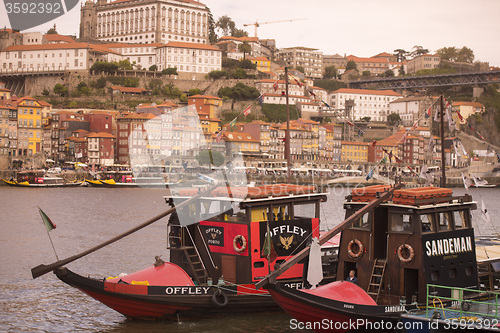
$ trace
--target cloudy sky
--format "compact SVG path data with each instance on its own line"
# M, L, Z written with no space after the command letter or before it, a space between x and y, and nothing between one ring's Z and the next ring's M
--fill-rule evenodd
M466 46L472 49L478 61L487 61L492 65L500 67L500 48L498 35L500 31L500 0L424 0L416 1L394 0L307 0L255 0L249 1L227 0L202 0L211 10L215 20L224 15L231 17L238 28L247 30L250 36L254 35L254 26L243 27L244 23L264 22L280 20L301 19L294 22L263 24L258 28L258 37L275 39L278 48L297 46L317 48L325 54L351 54L362 57L369 57L382 52L392 52L396 49L402 48L408 51L417 45L424 47L433 52L442 47L454 46L459 48ZM55 23L60 34L79 34L79 5L64 16L30 30L45 32ZM0 4L0 24L9 26L4 7Z

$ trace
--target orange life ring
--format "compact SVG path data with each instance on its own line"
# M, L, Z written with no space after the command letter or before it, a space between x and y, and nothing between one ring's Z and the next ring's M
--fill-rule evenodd
M353 258L359 258L362 256L364 249L364 247L362 243L358 239L354 239L350 241L348 245L348 255L352 257ZM352 250L352 247L355 243L358 247L358 250L355 254Z
M238 235L234 238L233 242L233 246L234 250L238 253L240 253L244 252L247 246L247 242L246 238L242 235ZM241 248L240 245L240 241L241 243Z
M414 250L411 245L407 244L403 244L398 248L397 253L398 257L401 262L407 263L411 262L414 258L415 254ZM409 253L408 259L403 256L403 250L406 249L407 249Z

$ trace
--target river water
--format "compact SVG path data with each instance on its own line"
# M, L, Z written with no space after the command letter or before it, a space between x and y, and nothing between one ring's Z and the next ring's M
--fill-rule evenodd
M264 315L216 318L204 318L190 322L159 321L155 322L127 320L125 317L57 279L51 272L33 281L30 270L41 263L48 264L57 260L37 208L41 207L58 227L50 233L59 260L81 252L109 239L164 211L169 207L163 201L164 190L136 188L124 189L96 188L69 188L39 189L0 187L0 332L7 332L166 332L292 332L288 316L283 313ZM123 272L130 273L144 268L154 263L155 255L161 255L163 259L169 259L166 247L166 218L111 245L67 265L72 270L83 275L99 277L115 276ZM500 230L500 222L497 218L500 213L500 189L468 189L476 201L484 200L494 224L487 224L481 221L479 214L475 214L476 235L492 235ZM338 187L330 189L329 199L322 207L322 229L328 229L341 222L344 214L342 202L350 190ZM458 195L465 193L465 189L455 189L454 193Z

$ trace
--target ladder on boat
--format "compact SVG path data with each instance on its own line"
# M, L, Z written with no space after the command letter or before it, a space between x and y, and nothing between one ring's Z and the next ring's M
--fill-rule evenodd
M382 284L386 266L387 262L385 259L375 259L369 284L367 289L367 293L378 303L378 300Z
M192 245L186 245L184 242L181 248L184 254L184 256L191 270L194 280L199 284L205 283L207 281L208 275L205 265L202 259L192 235L188 228L184 227L183 231L189 236ZM194 233L198 232L200 235L203 242L206 242L201 232L199 225L196 225Z
M494 290L494 280L493 276L494 272L493 271L490 263L478 263L478 273L479 285L479 289L490 290Z

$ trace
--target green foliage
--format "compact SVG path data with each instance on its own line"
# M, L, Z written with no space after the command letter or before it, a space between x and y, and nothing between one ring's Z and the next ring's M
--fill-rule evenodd
M211 79L215 80L220 79L224 77L228 77L228 72L224 70L215 70L208 73L208 78Z
M96 73L103 73L101 72L112 74L116 72L119 68L119 65L116 63L105 62L97 61L91 66L91 70L95 72Z
M372 73L368 70L366 70L362 72L362 76L365 77L369 77L371 74Z
M92 89L86 85L86 83L82 81L82 82L79 83L77 87L78 92L81 92L79 93L89 96L92 91Z
M139 85L139 78L129 77L127 77L124 81L123 85L126 87L138 87Z
M246 71L242 68L237 68L232 72L231 77L235 79L243 79L247 78L247 76Z
M256 69L257 65L249 60L244 59L246 60L240 60L240 68L249 69Z
M62 96L66 95L67 91L67 88L63 85L58 83L54 86L53 91L54 93L60 96Z
M223 58L222 61L221 66L222 64L222 68L228 69L232 69L237 68L241 66L241 62L237 60L229 58Z
M207 165L211 164L217 166L221 166L224 162L225 159L223 154L217 151L209 150L201 150L199 154L196 158L199 164L202 165Z
M235 29L235 23L229 16L225 15L220 17L216 23L216 27L222 30L222 32L223 36L227 36L232 35Z
M303 66L297 66L295 69L300 72L303 73L305 73L305 70Z
M323 79L325 80L315 80L313 85L324 89L328 91L329 92L337 90L343 88L347 88L347 84L341 81L335 80L329 80Z
M370 122L371 121L371 117L367 116L364 117L360 119L365 122Z
M242 37L248 37L248 32L242 29L235 28L232 33L232 36L235 37L239 38Z
M357 65L355 61L351 60L349 60L346 65L346 71L351 70L357 70Z
M406 59L409 54L409 52L404 50L405 49L397 49L395 50L394 51L394 55L398 56L397 57L397 61L400 62L401 62Z
M128 59L126 59L119 61L117 64L119 69L126 70L133 70L134 68L133 66Z
M49 90L45 88L42 92L41 94L44 96L49 96L50 94Z
M69 108L76 108L78 105L76 101L74 100L72 100L68 105Z
M458 50L456 47L443 47L435 52L440 56L442 60L445 60L457 62L463 62L472 63L475 57L473 50L465 46Z
M387 120L389 124L393 125L401 121L399 114L393 113L392 113L387 116Z
M189 96L200 95L202 94L202 91L200 89L196 88L192 89L191 88L188 92L188 94Z
M406 74L404 68L403 64L399 69L398 72L399 76L402 76Z
M90 82L90 86L94 88L101 89L106 87L106 83L107 81L105 77L101 77L94 81L92 81Z
M209 38L209 42L210 44L214 44L217 43L218 38L216 33L215 31L216 25L212 14L209 8L207 6L208 12L208 20Z
M150 66L148 70L151 71L157 71L157 66L155 65L151 65L153 66Z
M381 76L386 77L394 77L395 75L394 71L390 69L386 70L382 75L381 73Z
M171 84L163 87L162 92L165 95L173 99L176 98L180 99L182 95L182 91L178 88L176 87L172 84Z
M238 46L238 50L243 53L243 58L245 61L246 57L246 54L251 52L252 49L250 43L249 45L248 41L244 41L239 45Z
M442 74L452 74L456 73L456 70L448 66L443 66L445 67L430 69L424 69L420 70L415 73L416 76L437 75Z
M177 69L176 67L172 68L168 67L170 68L167 68L163 70L162 69L162 74L167 75L178 75Z
M224 96L230 98L234 100L252 100L258 98L260 95L259 91L254 87L250 87L242 83L238 83L231 88L226 87L219 89L218 93L219 97L223 98Z
M152 92L153 95L158 95L162 94L162 89L163 81L160 79L153 79L149 82L148 87Z
M180 99L181 102L186 103L188 102L188 99L186 95L185 94L181 94Z
M331 66L329 66L325 67L325 70L324 79L330 79L337 78L337 70L335 66L333 65Z
M262 104L262 112L265 116L267 122L284 122L287 120L286 109L286 105L274 104ZM293 120L300 118L300 115L294 104L289 106L290 119Z
M54 27L50 28L46 33L47 34L58 34L58 32L56 30L55 24Z

